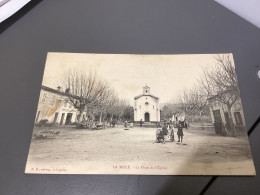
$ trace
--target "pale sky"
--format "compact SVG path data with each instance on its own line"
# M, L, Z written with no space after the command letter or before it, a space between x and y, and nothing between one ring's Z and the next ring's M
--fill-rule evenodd
M147 84L150 88L150 93L160 98L160 103L165 103L169 102L177 96L184 88L189 89L195 84L200 77L203 71L203 67L211 68L215 62L214 55L212 54L171 55L157 55L111 54L90 54L68 53L48 53L43 80L42 84L49 87L56 89L60 82L65 71L72 67L76 66L80 68L82 67L86 70L96 71L97 76L111 83L111 84L121 99L124 99L133 105L134 97L142 93L142 88Z

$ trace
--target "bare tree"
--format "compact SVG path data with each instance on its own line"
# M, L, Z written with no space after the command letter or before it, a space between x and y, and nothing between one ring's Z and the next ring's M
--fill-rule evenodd
M164 118L170 119L171 120L173 116L180 112L178 104L170 103L168 103L164 105L162 109L161 117Z
M99 120L100 124L102 122L102 118L103 114L106 114L108 112L110 108L112 109L116 104L117 99L118 99L116 95L115 94L114 90L108 87L108 89L107 89L105 94L105 98L97 104L96 109L98 110L99 114Z
M232 117L231 109L235 102L240 98L240 94L238 84L235 68L234 64L229 54L224 54L222 55L218 55L215 57L216 63L213 70L208 71L210 70L205 69L204 71L204 75L200 82L204 87L206 90L210 100L213 101L218 101L227 106L230 125L230 130L229 134L236 135L236 133L233 122Z
M109 106L106 112L108 115L109 113L110 120L111 122L116 114L117 107L119 103L120 99L119 101L118 97L115 97L111 103L110 102L111 106Z
M114 110L114 114L117 118L118 122L119 120L120 122L123 117L125 109L127 106L127 105L126 101L122 100L119 100L115 106Z
M202 114L206 107L207 107L208 101L208 95L204 89L203 86L199 85L195 86L194 87L190 92L190 102L193 107L198 111L199 115L199 120L202 126L202 129L204 129L204 125L202 119Z
M190 118L190 122L193 122L193 113L195 109L193 102L193 100L191 94L188 90L185 89L180 95L179 97L179 101L178 106L179 104L179 109L183 111L185 114L185 118L186 116L189 120Z
M79 112L80 114L79 121L81 121L83 116L83 112L87 110L89 108L97 106L102 102L104 101L107 96L107 94L109 90L109 85L103 81L97 78L96 73L92 73L91 71L86 71L85 69L73 68L75 69L70 69L64 73L64 78L62 82L62 87L66 89L65 93L66 93L69 99L73 105Z
M134 121L134 110L133 106L127 105L126 105L124 110L123 115L124 120L131 121L131 122Z

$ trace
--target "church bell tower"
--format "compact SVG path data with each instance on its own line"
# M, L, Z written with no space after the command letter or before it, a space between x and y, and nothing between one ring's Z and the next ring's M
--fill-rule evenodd
M150 94L150 87L147 86L147 84L144 88L143 86L143 94L146 94L144 95L149 94Z

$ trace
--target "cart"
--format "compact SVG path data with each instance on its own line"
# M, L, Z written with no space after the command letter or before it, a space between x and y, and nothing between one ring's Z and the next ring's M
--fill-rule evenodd
M168 130L165 126L164 128L160 129L157 129L156 132L156 142L159 143L165 143L166 139L168 139L172 142L174 142L174 129L172 128Z

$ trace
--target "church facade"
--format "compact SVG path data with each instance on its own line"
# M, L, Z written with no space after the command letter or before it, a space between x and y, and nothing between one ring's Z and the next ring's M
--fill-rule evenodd
M140 95L135 97L134 100L134 119L135 121L139 121L141 120L145 122L159 122L160 120L160 113L159 102L159 98L151 94L150 93L150 87L146 86L144 87L143 88L143 93Z

